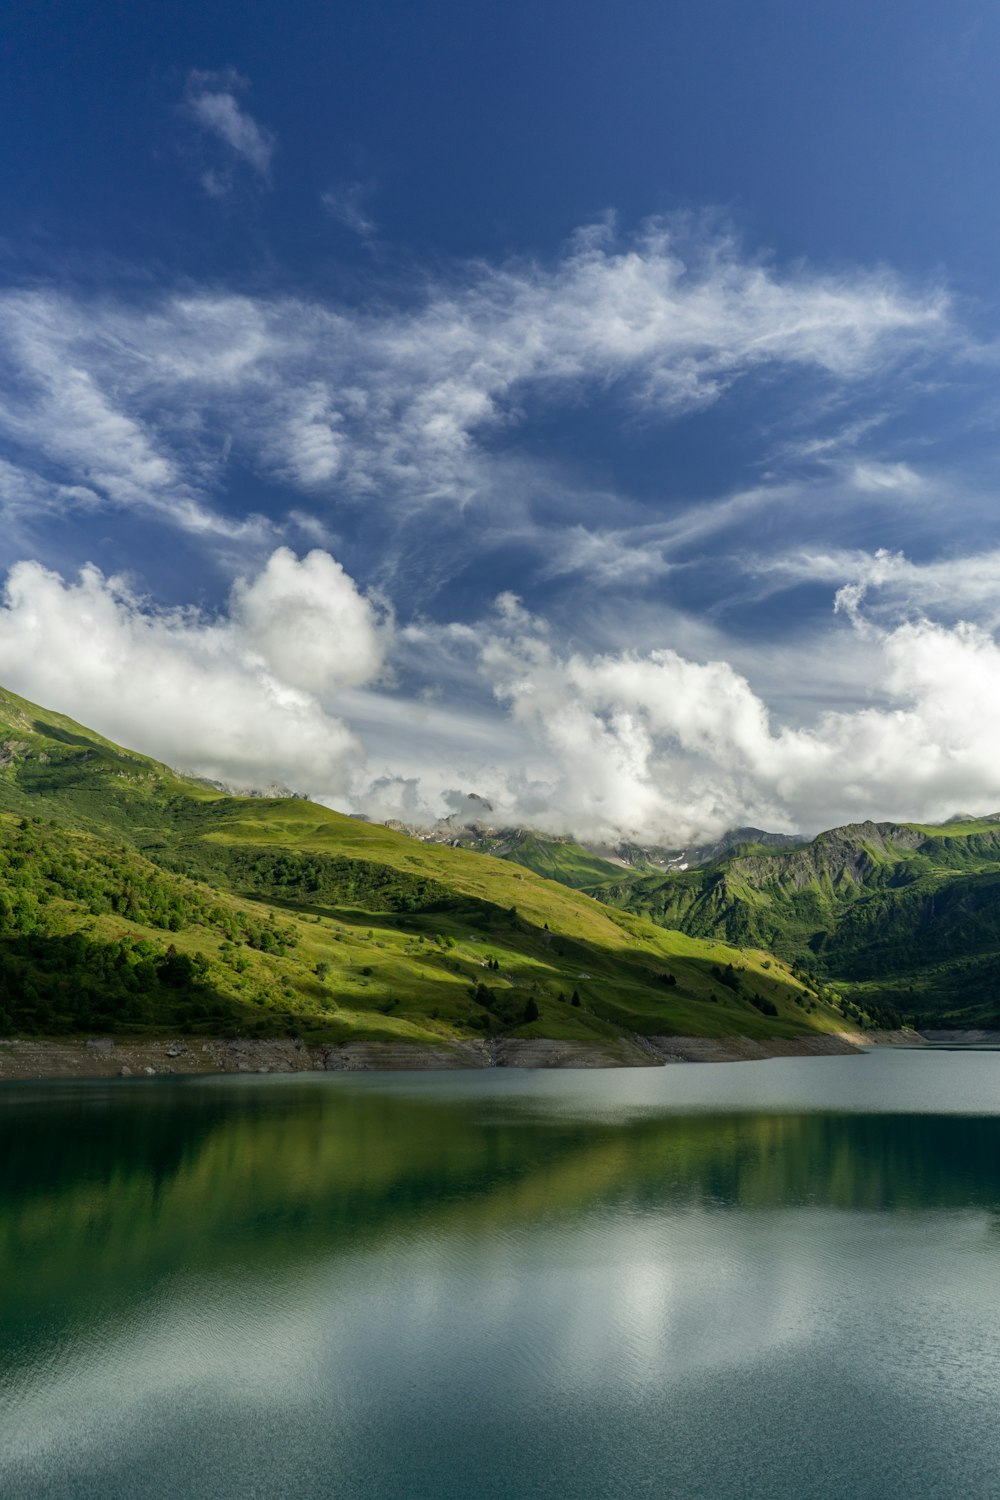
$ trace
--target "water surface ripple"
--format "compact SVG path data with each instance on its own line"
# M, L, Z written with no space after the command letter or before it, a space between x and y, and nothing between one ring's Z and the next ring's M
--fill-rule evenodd
M1000 1492L1000 1053L879 1053L865 1057L577 1073L497 1073L12 1084L0 1088L0 1488L4 1500L424 1500L636 1500L640 1497L769 1500L981 1500Z

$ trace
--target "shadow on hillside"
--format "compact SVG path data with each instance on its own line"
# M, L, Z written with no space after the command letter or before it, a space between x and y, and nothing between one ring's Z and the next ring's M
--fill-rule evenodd
M516 908L464 893L444 895L439 881L407 876L379 862L259 847L218 845L211 850L215 873L225 872L239 896L270 908L329 921L354 930L360 937L377 928L411 936L459 942L481 940L484 956L494 945L500 954L516 955L540 966L534 978L549 991L580 992L583 1011L602 1021L641 1033L793 1035L816 1030L803 1006L795 1006L793 992L777 975L761 974L741 965L736 951L679 956L657 951L623 921L621 946L587 936L568 936L527 918ZM470 971L469 954L450 959L442 952L442 963L475 984L481 975ZM594 911L615 924L618 912L594 902ZM738 973L734 984L719 976L730 960Z
M35 732L41 736L68 745L81 747L92 752L113 753L111 747L102 745L89 738L54 725L35 720L32 726Z
M475 897L456 897L454 901L429 903L419 911L387 912L298 900L288 897L241 893L247 899L294 914L314 916L354 930L358 935L387 928L412 937L452 937L461 942L481 940L484 957L494 947L546 965L549 982L567 991L579 990L585 1012L624 1028L647 1034L725 1033L784 1036L814 1031L804 1009L788 1007L790 992L781 979L737 970L735 987L722 981L718 972L733 954L675 957L646 949L637 938L634 948L614 948L590 939L569 937L536 925L510 909ZM751 997L786 1002L786 1013L776 1017L765 1015ZM680 1011L687 1014L682 1026L673 1024ZM442 962L448 962L449 949L440 952ZM610 999L610 987L624 989Z

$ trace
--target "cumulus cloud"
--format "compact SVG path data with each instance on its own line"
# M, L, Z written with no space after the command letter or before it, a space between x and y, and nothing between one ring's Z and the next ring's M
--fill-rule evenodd
M862 505L867 518L930 512L939 483L890 452L866 453L867 434L885 424L885 388L905 386L909 367L964 350L945 295L877 272L821 273L766 263L711 226L676 219L621 237L606 225L580 234L553 260L467 265L350 308L315 296L236 295L218 288L101 299L35 286L1 292L0 503L5 520L114 508L150 515L240 556L271 557L235 584L221 614L157 609L90 567L71 583L29 562L12 570L0 619L0 679L140 749L229 780L278 780L380 814L441 814L455 788L487 796L500 818L586 835L680 841L738 823L807 828L873 812L929 816L1000 799L986 753L992 722L948 682L975 696L993 693L996 556L912 563L894 553L841 549L838 518ZM754 379L805 396L824 392L841 428L834 439L803 437L787 457L820 473L812 486L784 471L721 487L717 498L631 500L536 457L547 416L586 409L623 437L707 408ZM550 629L507 594L489 621L394 625L323 550L299 560L276 543L296 533L325 548L353 530L350 542L399 587L402 610L459 570L466 601L487 549L502 558L490 592L529 573L551 602ZM760 641L727 640L710 607L808 581L829 585L840 612L767 678ZM220 151L218 172L268 175L274 144L246 112L242 79L198 73L189 84L188 109ZM847 656L847 643L868 687L826 696L840 711L817 712L818 654ZM238 475L285 492L288 516L240 515ZM697 595L697 569L713 570L715 594L684 614L684 590Z
M497 823L529 823L557 834L681 844L742 824L809 831L869 816L934 819L960 808L984 811L1000 808L1000 648L990 630L970 619L945 624L922 615L887 623L866 611L859 593L829 631L863 639L871 674L868 704L818 712L806 722L781 721L764 694L727 659L695 659L675 649L575 651L509 593L481 625L393 631L392 623L328 554L317 550L301 560L279 548L257 574L234 584L226 611L213 617L193 609L158 610L91 566L70 583L34 562L12 568L0 609L0 681L169 763L240 784L283 782L340 806L423 823L455 810L457 792L486 798ZM441 702L385 686L397 645L413 650L418 636L427 677L440 679ZM797 665L808 672L809 652L803 649Z
M316 549L300 562L287 547L274 552L263 571L253 579L236 581L230 599L230 622L244 648L255 655L263 667L284 683L329 700L346 687L356 687L375 678L383 665L387 639L386 626L377 627L377 618L370 600L360 593L343 569L329 554Z
M718 403L733 385L763 371L851 388L956 339L946 297L936 289L911 289L882 271L838 275L782 270L744 254L735 240L678 222L656 224L624 242L604 228L579 234L555 262L471 265L428 284L422 298L350 309L306 298L237 296L214 290L162 296L144 303L85 300L39 290L11 291L0 300L0 330L11 374L0 410L0 435L62 467L60 482L87 482L112 505L157 507L186 525L220 524L212 505L220 449L320 504L349 500L401 513L448 512L484 499L511 504L509 463L494 450L500 434L510 447L524 418L560 404L613 400L648 421L662 421ZM197 100L229 98L226 90L198 75ZM898 468L869 471L870 482L900 484L907 476ZM266 161L248 134L243 155ZM635 567L623 554L611 578Z
M201 182L210 196L224 196L231 188L234 165L241 164L248 166L259 180L268 183L275 146L274 136L256 121L239 101L249 90L249 81L232 68L220 71L193 71L189 74L184 92L183 107L185 114L205 132L222 151L219 163L205 170Z
M192 609L157 610L135 596L121 579L107 578L90 565L71 583L35 562L20 562L9 572L0 609L0 680L11 689L72 716L121 743L201 774L242 784L265 784L274 780L333 798L343 793L364 756L360 741L335 712L337 693L373 678L382 667L387 630L380 614L330 556L316 550L301 560L280 548L257 577L236 582L225 614L212 618Z
M944 817L960 806L988 810L1000 805L1000 766L995 749L1000 728L1000 649L990 632L968 621L946 626L923 618L886 628L863 621L873 638L877 704L848 712L825 712L807 726L778 725L762 699L728 661L692 661L669 649L588 656L560 653L538 630L499 630L483 644L482 663L496 693L535 751L532 776L514 775L509 791L536 823L557 832L571 829L594 836L685 842L741 823L810 830L865 817Z

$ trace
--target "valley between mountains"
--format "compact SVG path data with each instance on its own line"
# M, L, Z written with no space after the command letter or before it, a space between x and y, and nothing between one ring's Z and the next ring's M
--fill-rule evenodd
M754 1056L776 1051L825 1051L904 1024L954 1027L1000 1025L1000 823L989 818L931 827L873 824L835 830L807 843L745 830L686 858L665 850L594 851L529 831L498 832L482 822L422 835L345 816L301 798L235 796L115 745L85 727L0 689L0 1036L10 1039L0 1060L38 1055L42 1039L69 1049L95 1034L163 1060L166 1037L181 1038L170 1054L224 1067L249 1046L272 1047L274 1065L488 1064L661 1061L676 1056Z
M573 844L517 833L504 842L492 835L494 851L584 889L599 901L693 936L770 951L821 994L832 991L889 1027L1000 1029L1000 816L973 818L959 815L938 826L866 821L829 830L810 840L741 829L708 848L685 851L643 850L633 846L614 852L615 863Z

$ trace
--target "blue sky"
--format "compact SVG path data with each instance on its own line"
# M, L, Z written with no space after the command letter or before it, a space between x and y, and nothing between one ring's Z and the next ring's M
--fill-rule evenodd
M996 389L1000 230L995 158L1000 13L978 5L767 4L321 5L294 0L281 6L12 4L5 10L0 126L0 390L0 681L170 762L237 784L286 783L342 807L427 822L479 791L499 818L588 835L679 842L743 822L805 830L856 817L939 816L1000 808Z

